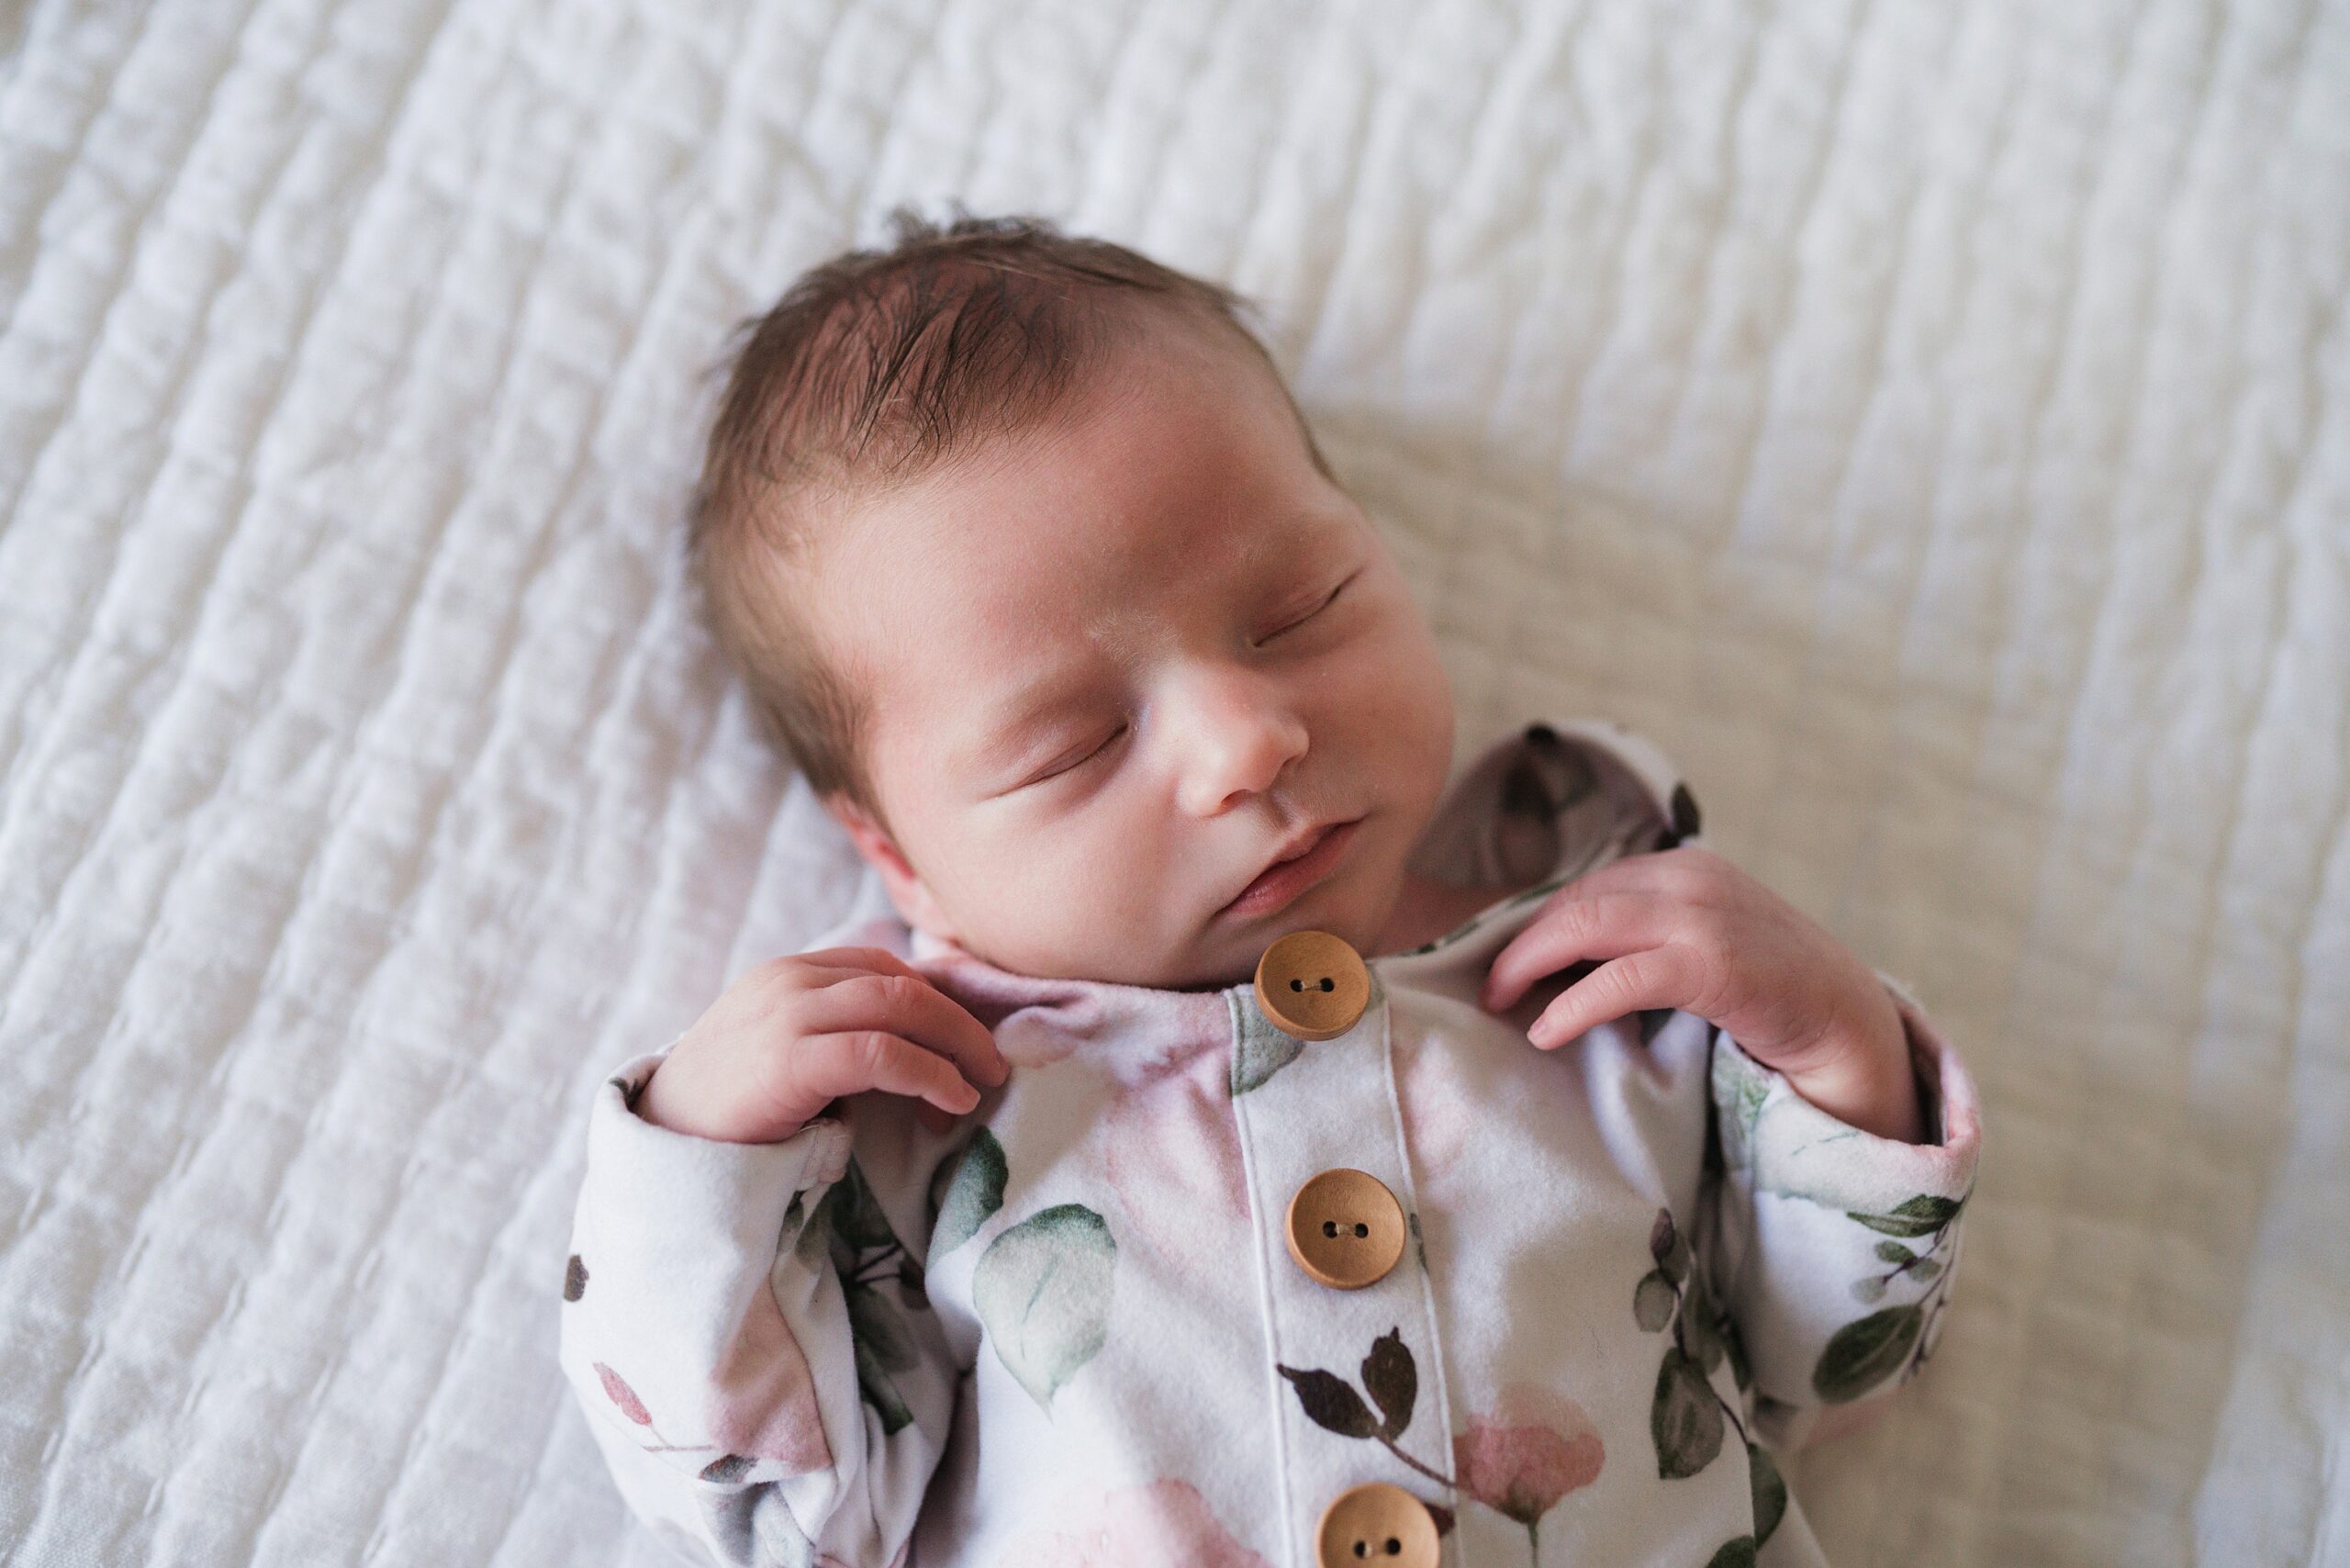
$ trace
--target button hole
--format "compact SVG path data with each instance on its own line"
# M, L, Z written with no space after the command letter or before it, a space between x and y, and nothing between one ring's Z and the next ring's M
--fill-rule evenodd
M1386 1552L1390 1555L1399 1555L1402 1550L1400 1540L1392 1537L1387 1540L1385 1546Z
M1354 1554L1359 1558L1368 1558L1371 1554L1371 1549L1368 1542L1359 1540L1354 1544Z
M1326 992L1334 991L1336 982L1330 978L1325 977L1320 980L1320 989Z
M1358 1222L1353 1227L1353 1232L1357 1238L1368 1238L1368 1226Z
M1338 1229L1335 1221L1325 1221L1323 1228L1326 1238L1335 1238L1338 1233Z
M1293 991L1303 991L1304 988L1303 980L1299 978L1293 978L1291 981L1291 987Z

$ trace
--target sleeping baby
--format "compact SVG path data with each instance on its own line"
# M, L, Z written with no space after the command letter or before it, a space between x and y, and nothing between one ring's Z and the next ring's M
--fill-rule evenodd
M1455 711L1431 633L1382 538L1337 481L1229 291L1041 222L900 218L894 241L807 274L744 340L710 441L691 553L713 626L767 724L874 870L890 902L744 975L676 1042L621 1064L595 1098L562 1311L560 1359L626 1502L694 1562L875 1568L1406 1568L1819 1562L1776 1456L1873 1410L1926 1360L1948 1301L1980 1135L1972 1081L1915 1002L1801 913L1703 846L1694 797L1655 747L1606 722L1528 722L1453 767Z

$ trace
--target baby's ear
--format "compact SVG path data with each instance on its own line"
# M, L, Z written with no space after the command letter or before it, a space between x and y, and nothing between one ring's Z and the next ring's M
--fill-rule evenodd
M908 924L950 939L956 935L922 879L884 825L867 809L837 790L820 798L824 809L846 831L861 857L878 872L894 905Z
M886 828L872 812L843 792L835 790L820 797L821 805L847 834L862 857L887 875L894 868L911 877L911 868Z

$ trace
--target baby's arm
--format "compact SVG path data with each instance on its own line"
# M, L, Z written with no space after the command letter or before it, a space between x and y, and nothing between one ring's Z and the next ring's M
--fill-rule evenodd
M922 1292L929 1221L926 1192L874 1191L851 1158L848 1125L821 1114L834 1096L871 1089L922 1096L941 1112L970 1110L979 1082L1001 1083L1004 1066L984 1027L885 950L829 947L763 966L742 980L669 1050L632 1059L598 1092L562 1311L561 1362L625 1498L638 1514L711 1562L744 1565L833 1561L857 1568L885 1568L902 1549L946 1440L962 1370ZM907 1137L937 1147L892 1168L926 1172L953 1155L957 1139L908 1126Z
M1791 1446L1836 1434L1873 1416L1932 1352L1953 1285L1980 1147L1979 1105L1966 1070L1914 1002L1879 976L1896 1000L1905 1036L1905 1068L1917 1081L1923 1130L1918 1142L1876 1137L1827 1114L1722 1031L1715 1031L1709 1077L1715 1138L1705 1149L1698 1249L1708 1278L1751 1368L1756 1412L1770 1440Z
M1661 1220L1642 1315L1666 1307L1694 1364L1668 1363L1657 1398L1665 1406L1673 1375L1700 1379L1729 1359L1770 1441L1796 1444L1848 1424L1849 1411L1823 1414L1892 1391L1930 1351L1950 1286L1980 1138L1973 1087L1963 1068L1914 1003L1803 914L1718 856L1689 846L1624 858L1563 887L1492 962L1483 1001L1505 1011L1540 977L1576 963L1602 960L1550 1002L1530 1035L1545 1049L1632 1012L1673 1015L1651 1030L1656 1056L1711 1066L1686 1080L1698 1111L1686 1148L1668 1152L1680 1224ZM1701 1408L1700 1382L1686 1382L1690 1408Z
M1914 1143L1920 1134L1919 1104L1900 1016L1889 991L1861 960L1822 927L1726 859L1686 844L1666 852L1625 857L1556 890L1540 912L1494 959L1485 983L1483 1004L1505 1012L1534 981L1579 961L1603 960L1553 1000L1528 1032L1535 1045L1550 1049L1600 1023L1642 1011L1680 1008L1714 1023L1821 1109L1875 1136Z

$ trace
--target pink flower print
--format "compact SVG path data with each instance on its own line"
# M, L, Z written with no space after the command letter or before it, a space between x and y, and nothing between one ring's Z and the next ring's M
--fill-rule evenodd
M821 1422L811 1371L769 1288L762 1282L715 1373L707 1416L712 1443L728 1454L778 1462L786 1475L795 1475L828 1468L833 1462Z
M1528 1527L1530 1551L1539 1550L1538 1521L1568 1494L1590 1484L1601 1473L1605 1457L1603 1443L1584 1411L1575 1402L1540 1388L1516 1383L1504 1389L1493 1414L1472 1416L1467 1429L1454 1435L1454 1462L1458 1486L1474 1499Z
M918 931L911 967L986 1026L1009 1066L1034 1070L1058 1064L1112 1031L1102 1008L1083 982L1054 981L997 970L956 944L940 942Z
M595 1361L592 1365L607 1395L632 1422L643 1426L650 1426L652 1418L643 1405L628 1384L608 1365Z
M1000 970L955 944L916 929L912 943L911 966L990 1030L1000 1051L1014 1069L1042 1069L1072 1059L1086 1062L1128 1088L1181 1068L1191 1053L1205 1050L1221 1054L1231 1034L1228 1004L1220 992L1160 991L1092 981L1050 980Z
M1161 1479L1148 1484L1115 1490L1059 1515L1053 1529L1030 1534L999 1562L999 1568L1270 1568L1264 1557L1238 1542L1218 1521L1196 1489L1181 1480Z
M1398 1030L1392 1044L1398 1103L1407 1148L1417 1181L1440 1182L1460 1156L1480 1118L1478 1098L1465 1080L1458 1053L1427 1047L1427 1038Z
M606 1395L628 1421L644 1428L653 1440L650 1445L640 1444L648 1452L699 1452L705 1445L688 1448L666 1443L648 1409L631 1386L610 1366L599 1361L590 1363Z
M1104 1104L1093 1140L1106 1178L1122 1201L1130 1227L1182 1275L1194 1281L1219 1278L1234 1225L1248 1213L1245 1171L1223 1056L1202 1052L1175 1071L1122 1092L1113 1089Z

